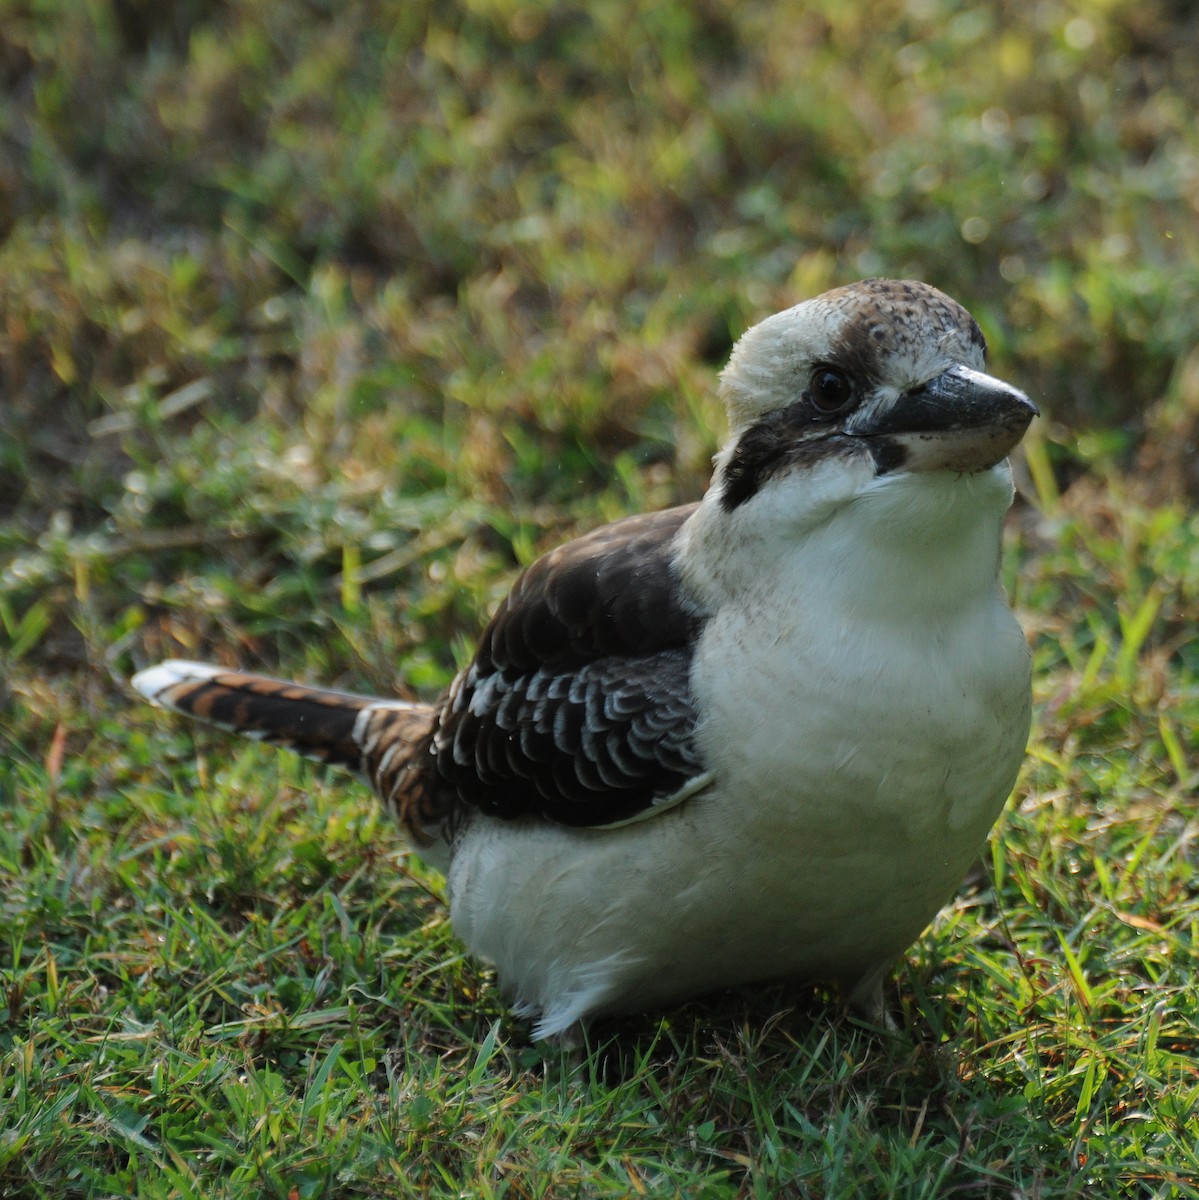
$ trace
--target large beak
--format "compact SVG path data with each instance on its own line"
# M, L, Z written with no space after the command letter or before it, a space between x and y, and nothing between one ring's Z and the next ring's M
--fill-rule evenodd
M1039 410L1023 392L991 376L957 364L922 385L900 395L893 405L862 429L853 432L870 440L880 474L896 471L949 471L972 474L996 466L1019 442Z

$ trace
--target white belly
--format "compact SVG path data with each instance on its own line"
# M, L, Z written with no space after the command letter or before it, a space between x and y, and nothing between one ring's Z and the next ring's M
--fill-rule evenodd
M996 595L978 614L896 651L893 631L880 631L887 648L858 645L854 652L795 630L768 659L740 653L754 632L717 618L704 635L714 649L698 655L693 683L709 717L699 734L706 753L723 767L710 790L652 819L614 830L573 830L538 821L474 820L457 849L449 874L453 924L468 947L496 965L500 980L521 1011L541 1014L538 1035L558 1033L586 1015L640 1009L740 983L783 977L827 978L851 985L900 955L946 900L977 854L1016 777L1028 729L1028 653L1012 616Z
M724 765L722 784L731 796L745 795L756 780L756 800L736 807L726 831L730 843L742 837L747 885L769 890L790 913L762 931L761 954L778 945L782 973L816 974L851 981L881 961L898 955L932 917L970 866L1014 783L1028 734L1029 658L1023 635L998 595L975 613L933 626L855 628L844 636L781 638L775 655L751 661L723 651L700 661L696 689L709 698L711 718L700 739ZM723 648L737 641L736 630L710 630Z
M1029 725L1029 656L1024 637L994 583L1002 514L1012 495L1006 466L974 477L909 476L880 480L824 524L797 534L792 547L741 540L707 501L685 529L695 560L710 568L689 580L711 613L693 659L692 686L701 721L696 736L714 783L681 805L632 826L582 831L533 820L511 823L477 816L456 844L448 874L453 924L468 948L495 964L501 983L521 1011L540 1014L539 1037L559 1032L588 1016L647 1007L738 984L780 977L824 978L863 988L911 943L952 892L979 851L1016 778Z

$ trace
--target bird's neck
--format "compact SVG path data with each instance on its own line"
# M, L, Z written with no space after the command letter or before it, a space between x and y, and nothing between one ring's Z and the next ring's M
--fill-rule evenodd
M883 477L813 523L790 526L746 520L732 523L706 499L682 533L688 549L680 561L685 586L703 609L711 614L728 604L798 605L838 615L922 620L992 601L998 572L1003 516L1011 501L1010 475L1005 466L965 478L946 473Z

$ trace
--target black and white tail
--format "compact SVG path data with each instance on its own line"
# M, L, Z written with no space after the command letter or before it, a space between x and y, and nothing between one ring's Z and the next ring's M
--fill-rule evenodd
M431 799L426 756L437 712L432 706L318 688L196 662L169 660L135 674L131 685L153 703L237 734L284 747L321 762L349 768L365 776L416 842L428 842L439 814L430 810Z

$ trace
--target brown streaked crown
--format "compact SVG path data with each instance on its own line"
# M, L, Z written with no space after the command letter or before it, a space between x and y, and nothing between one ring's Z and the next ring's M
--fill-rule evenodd
M815 365L826 362L844 366L864 387L880 381L886 367L908 364L911 378L893 381L900 387L911 386L957 360L981 370L986 346L981 331L969 312L946 294L923 282L874 278L835 289L760 321L739 339L721 376L721 394L726 404L733 436L770 412L798 400Z
M918 281L872 278L825 293L817 299L831 305L844 315L831 359L859 373L864 382L879 382L883 378L882 363L902 358L919 359L931 344L947 349L955 343L963 343L985 359L986 345L983 333L971 314L960 304L933 286Z

